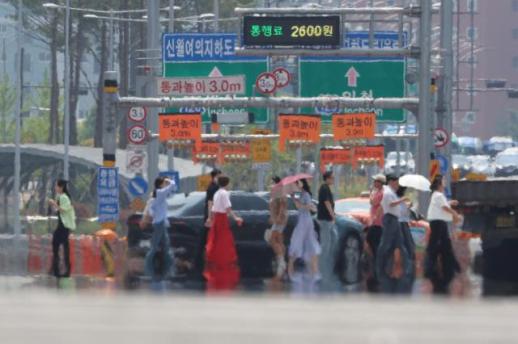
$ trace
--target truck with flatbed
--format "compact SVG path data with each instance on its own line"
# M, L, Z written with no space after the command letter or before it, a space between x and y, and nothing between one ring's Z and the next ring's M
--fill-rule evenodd
M476 234L480 234L482 245L482 272L485 282L498 281L518 284L518 177L508 177L504 178L491 178L484 180L462 180L452 183L452 199L459 201L458 210L464 217L463 230Z

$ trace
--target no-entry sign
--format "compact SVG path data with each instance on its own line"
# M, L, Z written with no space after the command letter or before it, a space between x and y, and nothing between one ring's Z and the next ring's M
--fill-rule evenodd
M433 135L434 145L435 147L440 148L446 146L449 142L449 135L445 129L441 128L436 128Z

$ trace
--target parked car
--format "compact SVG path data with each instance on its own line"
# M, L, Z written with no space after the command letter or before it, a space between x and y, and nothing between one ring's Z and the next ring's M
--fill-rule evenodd
M263 278L273 276L276 267L273 252L264 239L265 232L270 226L269 219L268 193L258 194L239 191L231 191L231 200L233 209L244 221L243 226L239 227L231 219L231 229L235 239L241 273L242 277L256 277ZM205 192L194 192L187 195L183 194L178 194L168 199L169 209L168 217L171 224L169 231L172 245L176 255L181 255L181 261L190 268L188 272L201 272L200 267L196 265L196 258L199 252L200 246L201 231L204 225L203 220ZM358 283L360 278L360 270L359 263L363 245L362 226L354 220L340 216L337 220L337 227L339 234L339 244L336 253L336 262L337 274L347 283ZM153 228L140 229L139 224L142 213L132 214L128 220L128 260L142 260L149 248L149 242ZM286 244L289 244L291 235L296 224L297 212L294 204L290 201L288 223L285 233ZM127 272L128 278L133 279L143 274L142 264L132 264L134 268ZM315 220L315 227L318 232L318 225Z
M405 134L417 134L417 125L413 124L407 124L405 127Z
M495 159L495 163L496 167L495 176L500 177L513 176L518 175L518 148L509 148L498 154Z
M510 148L514 147L514 143L512 138L510 137L492 137L488 142L487 149L489 154L494 157L495 156L499 153L509 148Z
M360 197L358 198L348 198L337 200L335 206L335 210L338 214L352 217L361 222L366 229L371 224L370 209L370 199L367 197ZM410 222L410 227L412 236L416 245L416 272L417 276L421 276L423 274L424 262L424 250L427 244L430 231L430 227L428 222L420 218L413 210L411 213L412 218Z
M493 176L495 173L495 166L490 156L486 155L478 155L469 157L470 163L470 172L478 174L482 174L488 176Z
M398 125L396 125L388 124L383 131L383 135L389 136L392 135L396 135L399 133L399 129Z
M458 145L459 152L462 154L469 155L473 155L482 154L483 152L483 143L481 139L474 137L458 137L457 141Z
M370 214L370 206L369 197L354 197L337 200L335 203L335 212L338 214L351 217L358 221L365 227L369 226L371 221Z
M407 173L415 173L415 161L411 152L399 152L400 168L400 173L404 174ZM397 172L397 158L398 152L393 151L389 152L385 160L385 165L384 170L386 174L393 174ZM408 153L408 158L407 156ZM407 163L408 160L408 165Z

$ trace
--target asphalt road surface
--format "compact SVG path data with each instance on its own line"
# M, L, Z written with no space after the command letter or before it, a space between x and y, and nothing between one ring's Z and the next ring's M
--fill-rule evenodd
M457 344L518 343L518 300L508 299L480 301L424 298L386 299L355 295L351 296L316 297L305 295L292 296L282 295L252 296L232 295L200 295L164 293L150 294L139 293L127 294L105 292L101 293L26 290L22 292L4 292L0 297L0 343L76 344L123 343L209 343L213 344L254 343L268 344L281 343L312 343L424 344L451 343Z

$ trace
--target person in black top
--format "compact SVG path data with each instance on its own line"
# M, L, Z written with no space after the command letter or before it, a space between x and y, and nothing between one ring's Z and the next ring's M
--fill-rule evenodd
M204 226L201 233L200 244L198 251L196 262L196 266L200 271L204 271L205 257L205 247L207 242L208 232L211 226L210 220L210 213L212 209L214 195L219 190L218 182L218 178L223 172L215 167L210 173L212 180L208 187L206 191L205 203L204 212Z
M211 174L212 181L209 185L206 191L205 205L204 212L204 219L205 227L210 228L210 224L206 224L209 217L211 209L212 209L213 199L215 194L218 190L219 188L218 181L218 177L222 174L221 170L215 168L211 171L210 176Z
M335 225L334 198L332 193L330 187L334 182L334 177L332 171L326 171L323 176L323 180L324 182L319 189L317 213L317 218L320 229L320 239L322 251L320 262L320 270L324 278L330 278L333 272L333 259L332 254L334 245L338 237Z

